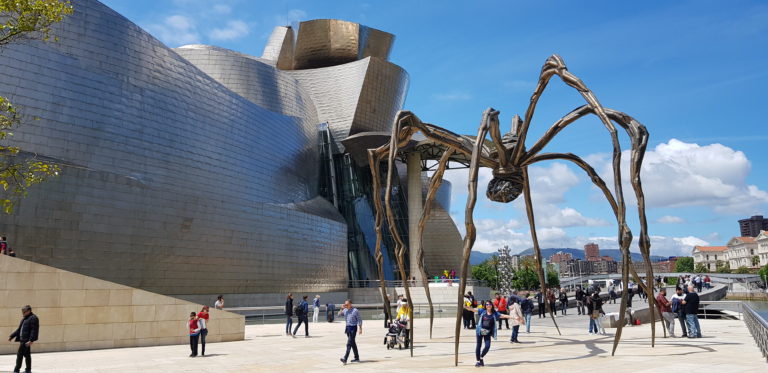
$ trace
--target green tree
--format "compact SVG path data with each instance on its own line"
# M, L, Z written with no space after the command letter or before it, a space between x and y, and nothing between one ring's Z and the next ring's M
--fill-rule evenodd
M749 269L745 266L741 266L737 268L736 271L737 274L747 274L749 273Z
M560 282L559 279L559 274L554 268L554 266L550 265L549 265L546 272L548 285L550 287L559 287Z
M731 273L730 265L729 262L727 262L717 261L717 273Z
M694 272L701 273L708 273L709 271L709 270L706 265L702 263L698 263L695 267Z
M513 287L517 289L533 289L537 287L539 282L538 277L534 269L529 267L523 267L515 272L515 277L513 280Z
M757 267L759 264L760 259L759 256L756 255L751 258L751 262L753 267Z
M474 279L486 282L490 287L494 289L498 289L499 282L498 281L498 269L497 271L498 257L494 255L481 263L472 267L471 274Z
M12 130L22 124L23 116L7 97L0 96L0 185L2 189L0 196L0 205L5 213L11 214L17 200L27 195L28 188L58 174L60 170L58 165L48 162L38 160L35 155L25 153L19 148L8 143L10 138L13 134ZM69 1L47 0L0 0L0 49L0 53L4 45L24 40L40 40L47 41L51 40L51 26L61 21L63 17L72 13L73 9Z
M692 257L678 257L676 263L675 268L675 272L693 272L694 270L694 262Z
M768 283L768 264L767 264L761 268L758 273L763 281L764 283Z

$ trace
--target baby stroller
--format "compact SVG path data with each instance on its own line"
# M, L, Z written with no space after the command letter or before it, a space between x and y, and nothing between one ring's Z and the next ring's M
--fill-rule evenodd
M397 320L388 324L388 331L384 339L384 343L387 347L388 350L397 347L398 349L409 348L409 331L407 327L406 323Z

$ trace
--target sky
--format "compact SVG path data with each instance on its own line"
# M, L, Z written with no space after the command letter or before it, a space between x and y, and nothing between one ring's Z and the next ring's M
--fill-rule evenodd
M600 1L586 2L558 1L382 1L108 0L102 1L171 47L198 43L215 45L259 57L273 27L312 19L331 18L356 22L397 35L389 60L409 72L410 84L404 109L411 110L423 120L463 134L476 134L483 111L490 106L499 111L502 131L508 131L513 114L524 114L543 62L553 53L562 56L571 72L582 79L604 106L630 114L649 129L650 138L642 173L653 255L689 255L694 245L725 245L730 238L739 235L737 220L754 215L768 215L768 132L765 128L768 76L768 3L761 1L654 1L632 2ZM617 248L615 219L609 205L582 170L560 161L532 165L530 172L536 225L541 247L580 247L592 241L607 249ZM474 216L479 230L475 250L491 252L506 244L516 253L532 246L522 198L506 205L488 201L483 195L491 170L480 171L479 200ZM587 160L611 186L611 138L603 125L594 118L585 118L566 128L544 151L574 153ZM555 78L540 99L528 136L528 147L559 118L585 102L576 91ZM453 188L450 213L463 233L467 170L452 170L445 173ZM636 237L639 232L636 203L630 184L624 184L628 223ZM624 152L623 180L627 181L628 152ZM622 132L622 146L629 149L629 141Z

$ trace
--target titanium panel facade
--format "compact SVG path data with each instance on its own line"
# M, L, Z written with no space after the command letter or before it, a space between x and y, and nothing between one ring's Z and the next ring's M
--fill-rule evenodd
M0 216L0 230L10 237L22 258L164 294L277 293L292 291L333 291L347 288L346 227L337 211L317 194L317 126L314 111L292 79L263 67L264 78L277 78L275 85L261 84L262 96L245 98L211 77L118 14L94 0L75 2L76 11L57 28L58 43L9 44L0 55L0 94L6 95L28 115L42 118L20 127L13 140L24 149L64 163L63 176L33 189L18 207L16 216ZM298 95L285 101L283 93L293 90Z
M405 100L409 76L402 68L387 61L393 35L345 21L325 20L303 22L298 32L289 27L277 27L260 58L217 47L197 45L171 49L97 0L76 1L74 14L57 26L58 42L5 45L0 54L0 94L8 97L30 117L40 117L16 130L13 144L63 165L62 176L32 189L13 216L0 215L0 228L22 258L146 290L199 301L214 294L265 294L343 291L355 281L376 280L372 249L375 241L369 169L355 164L340 142L360 132L390 132L393 119ZM453 250L446 240L454 238L448 211L436 206L426 232L436 240L428 255L430 265L442 270ZM404 237L408 236L404 188L399 188L397 222ZM391 238L385 235L385 278L396 278L396 264L391 259ZM337 207L330 203L328 181L337 183ZM327 123L324 144L319 142L320 124ZM336 176L318 174L332 169Z

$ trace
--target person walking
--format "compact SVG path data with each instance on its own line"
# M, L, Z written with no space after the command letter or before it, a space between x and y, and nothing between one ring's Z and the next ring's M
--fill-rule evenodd
M292 336L291 331L293 311L293 297L291 292L287 296L285 304L285 314L287 318L286 323L285 331L287 336Z
M552 317L556 317L557 308L556 307L556 297L554 291L550 288L548 289L547 290L547 300L549 308L549 310L552 314Z
M586 299L586 306L588 313L589 321L588 332L590 335L597 334L598 330L597 329L596 318L595 297L591 295Z
M495 310L492 301L485 301L483 304L485 308L473 308L469 310L475 313L479 316L476 328L476 367L484 366L483 358L489 351L491 344L491 336L495 340L497 337L497 324L500 319L507 319L511 316L501 314ZM481 353L481 347L484 341L485 345Z
M695 289L694 285L689 285L688 293L681 303L684 305L685 309L688 331L688 338L702 338L700 326L698 319L699 295L693 290Z
M575 294L576 306L578 315L580 315L585 314L584 303L584 299L585 301L586 294L581 288L581 286L577 286L577 288Z
M530 326L533 309L534 305L533 306L533 301L531 298L530 293L525 293L525 297L521 303L521 307L525 322L526 329L526 333L530 333Z
M542 318L542 317L546 318L546 309L544 301L545 301L544 296L544 295L541 290L539 290L536 295L537 302L538 308L538 318Z
M191 311L190 318L188 324L189 329L190 343L191 352L190 357L196 357L198 354L198 345L199 337L201 329L201 325L196 313Z
M4 255L8 255L9 253L8 247L7 240L6 236L1 236L0 239L0 254Z
M201 329L199 338L201 347L201 356L205 356L206 338L208 331L207 326L209 318L209 306L203 306L201 311L197 315L197 317L200 322Z
M347 299L339 312L339 316L345 316L345 333L347 337L346 351L344 356L339 360L346 366L351 349L355 358L350 362L360 362L357 346L355 340L356 335L363 333L362 325L363 321L359 313L358 309L353 307L351 300Z
M469 296L471 300L472 304L471 308L478 308L479 306L477 299L475 297L472 293L473 292L468 292ZM478 316L475 314L473 314L471 320L471 324L470 328L476 328L476 325L478 320Z
M615 304L616 302L617 294L615 290L615 286L612 282L611 284L608 288L609 292L609 295L611 303Z
M687 332L685 310L684 306L682 302L685 299L686 295L680 287L676 287L676 293L671 298L671 309L675 316L678 320L680 324L682 333L681 338L688 336Z
M473 320L474 322L474 317L472 313L465 308L472 307L471 299L467 293L464 298L464 309L462 312L463 325L464 329L468 329L472 328Z
M559 299L561 307L561 313L563 316L567 315L568 298L567 295L565 288L561 288L559 294Z
M293 331L292 336L295 337L298 330L303 323L305 327L305 338L309 338L308 329L308 301L307 303L308 296L304 295L301 302L295 307L294 312L296 314L298 321Z
M216 309L223 310L224 308L224 299L223 295L219 295L217 298L216 302L214 304L214 308Z
M668 332L670 337L675 337L674 332L674 325L675 315L672 313L671 304L666 297L666 289L662 288L659 292L655 299L657 307L662 317L663 323L666 328Z
M25 305L21 310L23 317L18 327L9 337L9 342L12 341L19 342L19 348L17 352L16 363L13 373L19 373L23 359L25 363L25 372L31 372L31 348L34 342L37 341L39 333L39 320L37 316L32 313L32 309L30 305Z
M493 301L494 307L500 314L504 315L508 315L510 313L507 309L507 300L499 294L501 293L495 293L495 298ZM506 329L509 330L509 321L506 319L502 320L506 323ZM501 321L499 326L501 328Z
M313 323L317 323L318 321L318 317L320 310L320 295L316 295L313 301Z
M518 339L519 329L521 325L525 324L525 320L523 316L523 312L519 301L515 301L507 308L509 309L508 314L512 322L512 333L510 343L520 343Z

